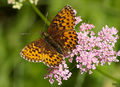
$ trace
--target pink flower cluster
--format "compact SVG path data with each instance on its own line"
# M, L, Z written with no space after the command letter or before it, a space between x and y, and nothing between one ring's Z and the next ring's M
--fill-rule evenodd
M58 83L58 85L61 85L62 84L62 80L67 80L72 74L69 70L67 65L65 61L63 61L62 64L60 64L58 68L48 68L47 71L48 69L48 74L45 75L44 79L48 78L49 76L49 81L52 85L54 83L54 79L52 78L55 78Z
M119 62L119 60L115 58L118 56L120 56L120 51L118 52L114 51L113 49L118 38L117 32L118 32L114 27L110 28L106 25L99 33L98 31L98 36L96 37L94 32L92 31L91 30L96 27L95 26L91 24L82 23L82 24L79 29L80 29L80 32L78 32L78 44L71 54L70 53L70 58L69 60L71 63L74 56L75 55L77 55L76 59L77 65L75 66L81 70L81 74L85 72L89 71L89 75L90 74L93 72L90 70L95 70L99 63L102 65L104 65L107 61L109 65L112 62Z
M115 58L118 56L120 56L120 51L117 52L112 49L114 48L116 41L117 43L118 36L117 34L118 32L115 27L109 28L107 25L104 27L102 29L98 34L96 37L95 33L91 30L96 27L92 24L90 24L82 23L79 28L80 32L76 33L78 34L78 45L76 47L68 57L69 57L69 62L72 63L73 58L76 54L76 59L75 59L77 64L76 67L80 69L82 75L85 72L89 71L89 74L91 74L93 69L94 71L98 65L99 64L101 64L103 66L106 62L110 65L111 62L119 62L119 60ZM69 68L64 60L59 66L58 68L51 68L47 69L48 73L48 74L45 75L44 79L49 78L49 81L52 85L54 82L54 80L55 78L58 83L58 85L60 85L62 84L62 80L67 80L72 74L69 70ZM76 17L76 24L77 24L83 20L79 17Z

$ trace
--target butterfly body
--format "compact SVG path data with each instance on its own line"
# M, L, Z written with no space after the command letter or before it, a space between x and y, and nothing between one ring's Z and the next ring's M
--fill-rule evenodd
M42 35L42 36L46 42L52 46L58 53L63 54L63 52L61 46L48 34L43 32Z
M78 41L76 31L74 30L75 26L75 13L72 8L73 7L71 7L67 5L68 6L66 6L61 10L60 10L51 23L46 33L42 33L42 37L39 39L34 41L30 44L29 44L22 49L21 53L20 53L23 58L29 61L36 62L42 62L51 67L56 67L61 63L62 63L63 60L66 54L67 56L69 53L70 52L74 49L75 49L75 48L77 44L77 39Z

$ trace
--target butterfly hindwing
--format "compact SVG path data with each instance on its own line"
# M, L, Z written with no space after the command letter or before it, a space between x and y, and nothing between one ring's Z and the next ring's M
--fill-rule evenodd
M75 21L76 21L75 17L75 13L73 9L71 8L73 7L71 7L67 5L68 6L66 6L59 12L58 13L53 20L50 25L47 31L48 34L60 45L63 51L64 52L66 53L70 51L75 48L75 47L77 43L77 35L75 29L74 31L75 25Z
M29 61L36 62L43 62L47 65L51 67L53 67L57 66L61 63L63 59L63 55L62 55L57 52L56 51L55 49L42 38L34 41L30 44L29 44L23 48L21 52L21 56L25 59Z
M71 51L76 48L77 42L78 41L76 31L74 30L67 30L69 31L65 31L56 36L55 39L56 40L59 45L60 43L60 45L63 50L64 55L65 54Z

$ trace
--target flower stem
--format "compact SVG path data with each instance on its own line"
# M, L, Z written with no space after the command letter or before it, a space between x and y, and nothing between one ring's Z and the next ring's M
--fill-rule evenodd
M35 5L36 4L31 4L36 13L40 16L43 21L45 21L48 26L50 25L50 23L46 18L41 12Z
M120 82L120 80L112 76L98 68L96 70L100 73L109 78L117 82Z
M75 64L71 69L70 67L70 71L72 71L76 66Z

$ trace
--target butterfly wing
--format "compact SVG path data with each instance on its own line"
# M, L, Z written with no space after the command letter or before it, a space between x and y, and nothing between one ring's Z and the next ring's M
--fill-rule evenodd
M61 47L63 50L64 54L66 54L76 48L77 43L78 45L77 40L78 42L76 31L74 30L67 30L69 31L64 31L60 34L59 34L55 37L54 37L57 42ZM57 38L57 36L58 36L58 37Z
M21 56L25 59L29 61L36 62L42 62L51 67L53 67L57 66L61 63L63 59L63 55L62 55L55 51L53 47L49 44L42 38L39 39L34 41L30 44L29 44L23 48L21 52Z
M75 21L76 21L75 17L75 13L72 8L73 7L71 7L67 5L68 6L66 6L59 12L58 13L53 20L50 25L47 31L48 34L59 44L65 53L69 52L70 51L75 48L75 46L77 43L77 35L75 29L74 31L75 25Z
M68 6L66 6L58 12L59 13L55 16L48 29L47 32L50 36L55 36L55 35L60 33L61 32L65 30L65 31L68 30L74 29L75 25L75 19L76 21L75 17L75 13L72 8L73 7L71 7L67 5Z

